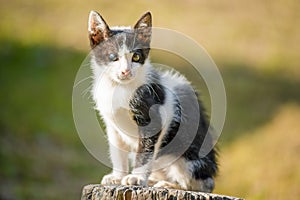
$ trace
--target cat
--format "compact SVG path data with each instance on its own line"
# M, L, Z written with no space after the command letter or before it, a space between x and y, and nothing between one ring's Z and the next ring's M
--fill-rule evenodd
M212 148L207 155L201 156L200 149L206 135L211 134L206 116L203 107L189 81L182 75L175 71L159 71L152 66L149 56L152 31L152 17L150 11L144 14L133 27L109 27L100 14L91 10L88 22L88 31L91 49L91 68L93 73L92 96L95 103L95 109L99 111L101 117L105 123L109 147L110 158L113 165L113 170L111 174L105 175L100 183L106 185L112 184L135 185L162 187L207 192L211 192L214 188L214 179L218 170L216 149ZM132 151L135 157L132 162L133 168L130 174L130 157ZM191 128L193 123L197 128Z

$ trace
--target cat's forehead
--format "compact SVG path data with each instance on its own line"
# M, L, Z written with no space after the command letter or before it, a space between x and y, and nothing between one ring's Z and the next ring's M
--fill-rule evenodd
M109 57L110 54L125 54L134 51L134 49L138 48L137 42L136 45L134 41L135 36L134 32L132 29L126 28L128 29L111 29L112 36L111 36L107 39L103 41L94 48L93 51L97 61L102 63L106 63L110 62Z
M134 31L133 31L130 29L112 29L111 31L111 35L107 40L103 41L99 44L97 48L99 49L111 51L117 51L125 48L129 49L133 49L134 43Z
M120 49L126 48L130 49L134 48L135 36L134 30L133 30L129 27L119 27L111 30L112 32L112 37L109 38L108 42L109 42L117 48Z
M125 48L129 51L133 51L139 49L149 48L149 43L147 43L139 37L137 31L129 27L114 27L112 28L111 29L111 35L107 40L103 41L95 48L98 52L104 54L111 53L116 53L119 51L124 51Z

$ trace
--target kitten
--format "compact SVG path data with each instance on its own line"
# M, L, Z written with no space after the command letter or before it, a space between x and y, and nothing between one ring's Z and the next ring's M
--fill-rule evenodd
M201 104L198 100L195 92L186 78L176 72L162 72L154 69L149 60L149 56L152 27L152 18L149 12L144 14L137 22L133 28L127 27L110 27L97 12L91 10L88 23L89 38L92 51L91 67L93 72L93 84L92 95L95 102L95 107L99 112L106 126L107 137L109 141L110 155L113 166L112 173L104 176L101 182L103 184L113 184L136 185L173 188L207 192L211 192L214 187L214 177L217 172L216 151L212 148L207 155L201 156L200 149L205 137L210 135L208 128L208 123ZM129 162L130 152L136 153L132 170L130 174Z

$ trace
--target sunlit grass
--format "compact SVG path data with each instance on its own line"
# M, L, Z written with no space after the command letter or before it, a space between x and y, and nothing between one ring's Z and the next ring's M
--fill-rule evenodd
M216 192L232 195L236 195L250 199L294 199L300 195L299 187L300 181L300 162L299 158L300 150L300 139L299 135L300 129L300 109L299 105L290 104L281 107L271 121L265 125L240 138L232 145L224 148L221 154L221 168L220 177L217 182L217 188Z

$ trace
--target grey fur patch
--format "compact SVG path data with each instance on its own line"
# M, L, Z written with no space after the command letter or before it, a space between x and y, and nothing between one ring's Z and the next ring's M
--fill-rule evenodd
M161 149L157 156L161 156L165 154L172 154L176 156L181 156L189 148L192 143L193 139L197 136L197 129L199 125L200 116L199 115L200 112L199 109L198 101L196 97L194 89L188 84L182 84L184 85L179 85L171 91L177 103L173 106L175 111L173 119L169 128L167 132L162 141Z

